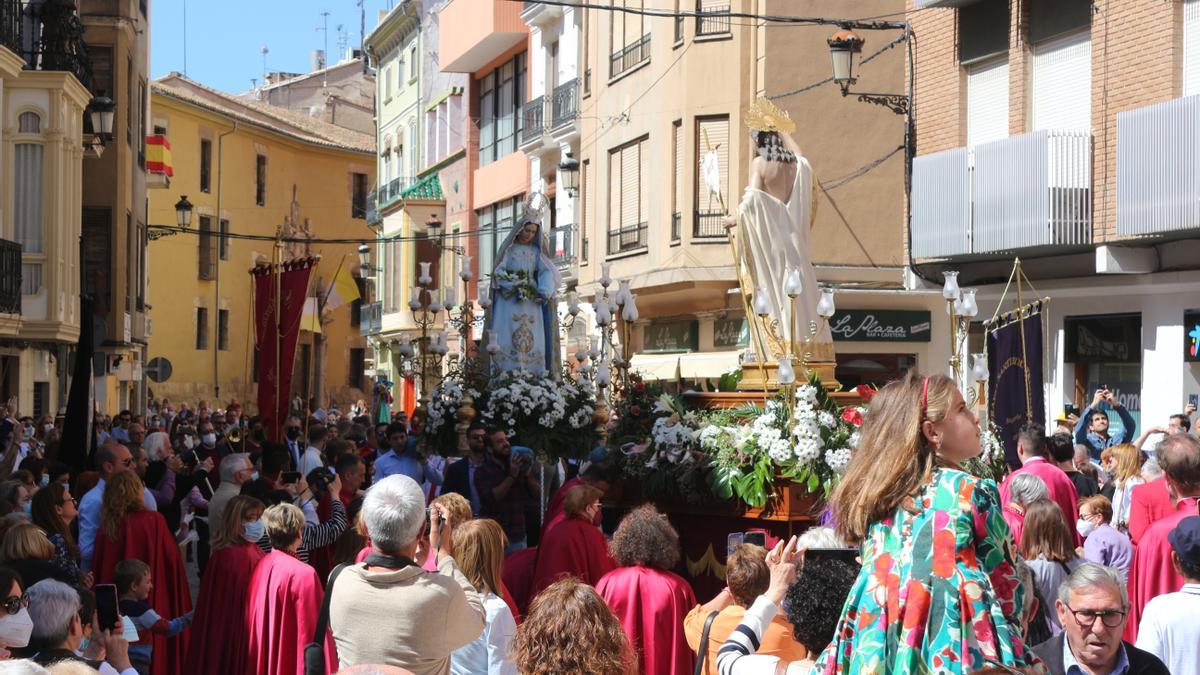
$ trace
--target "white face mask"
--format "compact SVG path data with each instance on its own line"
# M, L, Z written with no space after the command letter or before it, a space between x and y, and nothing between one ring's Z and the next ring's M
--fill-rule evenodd
M1097 525L1088 520L1080 518L1077 522L1077 530L1080 536L1086 538L1097 529Z
M52 432L55 428L53 424L45 424L43 427L44 432L48 434L48 433Z
M201 440L204 446L209 447L214 447L216 442L216 437L214 433L207 433L202 435Z
M3 614L0 618L0 643L7 648L22 648L27 646L33 629L33 623L27 609L22 607L16 615Z
M185 435L183 439L183 443L185 448L189 450L193 449L194 443L193 438L189 435Z

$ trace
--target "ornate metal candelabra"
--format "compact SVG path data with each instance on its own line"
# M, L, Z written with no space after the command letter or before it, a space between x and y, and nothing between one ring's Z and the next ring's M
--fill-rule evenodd
M964 392L967 405L971 406L984 401L984 385L989 376L986 355L982 353L973 354L970 370L964 370L965 362L966 344L971 321L977 314L976 288L960 288L957 281L958 271L944 271L943 296L947 303L947 312L950 317L950 340L949 375Z

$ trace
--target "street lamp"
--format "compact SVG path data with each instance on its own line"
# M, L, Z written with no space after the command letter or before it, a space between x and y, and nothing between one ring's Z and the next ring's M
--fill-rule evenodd
M444 222L435 214L431 214L429 218L426 220L425 225L428 233L438 233Z
M99 137L102 145L112 139L112 134L115 105L113 100L102 94L93 98L89 104L89 112L91 120L93 133Z
M578 194L580 169L580 163L567 152L562 161L558 164L557 168L561 178L563 188L567 193L573 197Z
M188 200L186 195L181 195L180 199L174 206L176 212L177 224L180 228L189 228L191 224L194 205Z
M365 274L371 270L371 258L370 247L364 243L357 248L360 266L360 270Z
M833 79L841 88L844 97L848 94L850 86L857 83L853 73L854 57L860 54L865 40L850 28L843 28L827 40L832 58L833 73Z

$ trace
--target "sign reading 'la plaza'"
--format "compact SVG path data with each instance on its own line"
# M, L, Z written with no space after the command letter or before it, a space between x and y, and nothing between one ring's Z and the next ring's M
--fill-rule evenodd
M931 315L929 311L915 310L866 310L851 309L837 311L829 322L834 341L929 342L931 334Z

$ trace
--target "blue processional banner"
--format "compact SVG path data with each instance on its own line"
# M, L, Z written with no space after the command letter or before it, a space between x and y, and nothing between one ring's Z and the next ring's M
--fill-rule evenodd
M1014 470L1020 466L1016 451L1018 433L1023 425L1030 423L1045 424L1045 411L1043 385L1044 361L1043 301L1037 301L1002 315L985 324L989 374L988 416L998 429L1008 463Z

